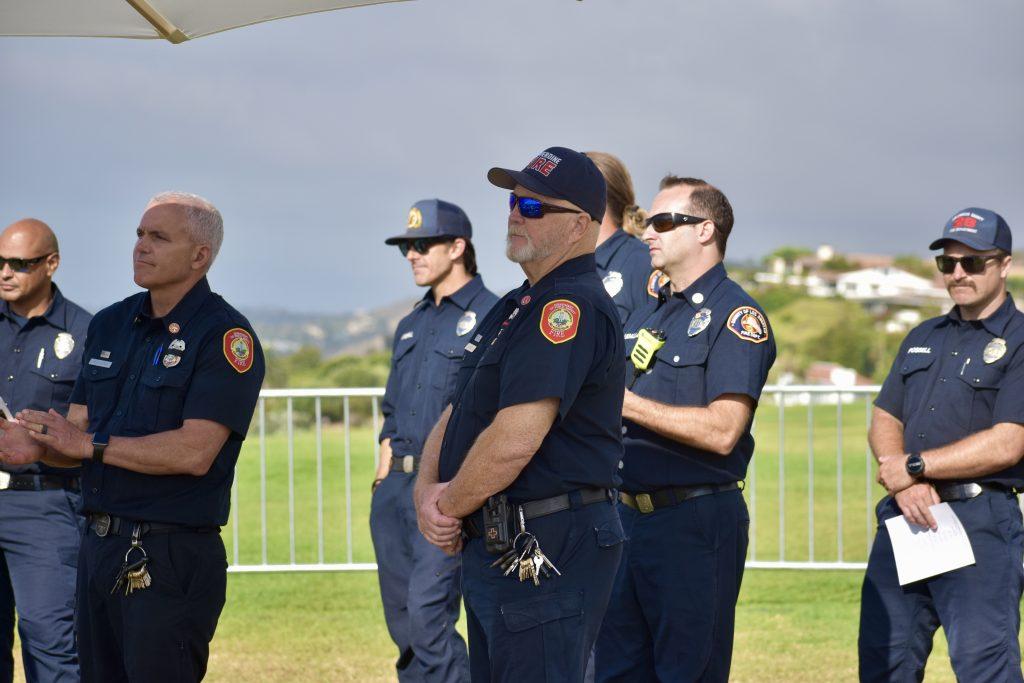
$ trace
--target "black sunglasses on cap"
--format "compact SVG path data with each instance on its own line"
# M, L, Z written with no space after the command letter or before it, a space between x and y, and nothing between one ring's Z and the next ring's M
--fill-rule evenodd
M397 245L403 257L407 256L408 252L411 250L423 255L427 253L433 245L452 241L452 238L446 237L437 237L435 238L419 238L412 240L401 241Z
M1003 257L1000 255L971 255L960 257L954 257L946 255L937 255L935 259L938 270L944 274L952 274L955 270L957 264L960 264L965 273L970 274L978 274L984 271L989 260L997 260Z
M10 266L11 270L17 273L25 273L32 269L37 264L44 260L56 252L52 252L38 257L26 259L27 258L8 258L0 256L0 272L6 266Z
M656 232L661 233L669 231L683 225L694 225L705 221L709 219L678 213L660 213L648 217L645 224L653 228Z

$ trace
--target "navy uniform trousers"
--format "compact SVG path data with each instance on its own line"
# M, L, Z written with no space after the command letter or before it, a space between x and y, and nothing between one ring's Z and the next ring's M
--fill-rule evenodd
M124 589L111 591L131 544L130 536L98 536L91 527L82 539L79 562L77 619L80 650L90 655L82 660L82 682L87 683L189 683L201 680L205 675L210 643L225 601L227 561L223 542L218 532L175 531L171 533L154 533L142 536L139 542L150 558L148 566L152 584L127 596ZM131 559L140 557L134 550Z
M469 674L468 659L465 642L455 628L460 613L460 559L449 556L428 542L418 530L413 494L415 473L390 472L372 496L370 519L371 533L378 565L378 574L387 627L400 652L396 667L399 680L405 683L428 681L450 682L467 681Z
M466 602L472 677L473 682L516 683L524 682L573 683L583 680L588 658L604 617L623 546L623 528L615 508L609 501L580 506L577 493L571 493L572 509L527 521L525 528L536 536L543 551L562 574L541 579L539 588L529 581L520 582L516 573L504 577L500 570L490 566L498 557L487 552L482 538L467 541L463 553L463 590Z
M62 490L26 491L0 490L0 638L0 681L13 681L14 663L12 654L15 605L20 608L19 630L26 681L70 682L79 680L79 663L76 654L73 614L79 543L84 521L76 512L80 498L79 493Z
M596 680L600 682L658 682L728 681L731 662L735 609L743 573L748 540L749 516L740 490L733 490L698 497L644 514L620 503L618 507L628 540L615 583L612 607L605 616L596 653Z
M879 524L863 586L859 646L860 680L867 682L915 682L923 680L926 661L932 647L933 634L941 623L947 639L952 667L959 681L974 683L986 681L1022 682L1021 661L1018 639L1020 602L1024 585L1024 527L1016 494L985 491L976 498L948 503L967 531L977 564L900 587L892 547L884 520L902 514L894 500L886 496L876 509Z

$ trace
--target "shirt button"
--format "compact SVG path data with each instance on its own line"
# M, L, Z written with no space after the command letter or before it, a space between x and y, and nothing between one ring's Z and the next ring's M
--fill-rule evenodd
M416 389L421 389L422 387L422 386L419 382L418 384L417 382Z
M676 363L678 363L680 359L681 358L677 355L676 354L673 358L673 362Z
M130 380L134 380L135 378L135 374L130 374L129 378Z
M7 379L9 380L7 381L12 381L15 379L14 375L9 375Z
M950 355L954 356L958 356L958 352L956 351L954 351L950 353L952 354Z
M923 439L925 438L925 434L923 433L918 433L916 438Z
M945 383L947 381L946 378L942 377L944 378L940 378L940 382L943 383Z
M934 405L929 407L929 411L935 411L935 407Z
M974 382L976 383L980 383L980 378L974 378Z
M627 432L627 428L624 424L621 428L621 432L624 436Z
M618 469L623 469L624 465L624 462L620 460L618 463Z
M90 490L93 494L97 494L99 490L98 488L94 487Z
M416 415L416 411L415 410L411 410L410 412L412 416L414 416Z
M20 353L21 351L21 349L17 347L16 347L12 349L14 353Z
M123 412L124 411L119 410L115 412L116 417L117 416L122 416Z

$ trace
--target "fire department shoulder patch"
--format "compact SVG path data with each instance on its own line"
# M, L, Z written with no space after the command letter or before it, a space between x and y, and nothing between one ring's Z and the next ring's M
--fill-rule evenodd
M761 312L755 308L748 306L742 306L733 310L729 315L727 326L731 332L744 341L755 343L761 343L767 340L769 336L769 329L766 320Z
M223 338L223 352L230 365L239 373L244 373L252 367L254 361L253 352L253 339L249 332L241 328L233 328L226 332Z
M539 326L542 335L553 344L559 344L569 341L575 337L577 332L581 313L579 307L571 301L564 299L557 299L546 304L542 311Z

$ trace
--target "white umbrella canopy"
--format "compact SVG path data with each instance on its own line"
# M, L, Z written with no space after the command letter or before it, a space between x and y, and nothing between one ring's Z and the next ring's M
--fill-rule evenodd
M0 36L54 36L109 37L144 39L163 39L177 43L231 29L292 16L400 0L0 0Z

